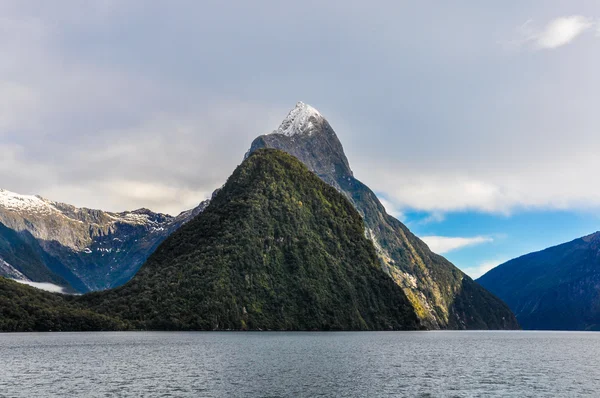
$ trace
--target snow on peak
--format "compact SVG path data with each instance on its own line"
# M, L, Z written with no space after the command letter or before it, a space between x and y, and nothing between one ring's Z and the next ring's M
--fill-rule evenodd
M311 106L302 102L298 102L293 110L291 110L278 129L273 132L275 134L282 134L291 137L298 134L306 134L311 135L316 128L315 123L324 119L322 115L317 110Z
M0 189L0 206L14 211L34 211L48 213L56 210L48 203L49 202L38 196L28 195L22 195L2 189Z
M23 215L33 215L42 216L53 215L65 217L75 222L84 223L101 223L101 220L96 220L87 216L91 213L97 213L97 211L84 208L79 208L69 205L52 201L44 198L38 195L22 195L4 189L0 189L0 210L5 209ZM105 216L113 222L120 222L133 225L152 225L161 223L155 219L157 215L146 209L141 209L133 212L112 213L99 211ZM168 216L163 217L168 221L173 218Z

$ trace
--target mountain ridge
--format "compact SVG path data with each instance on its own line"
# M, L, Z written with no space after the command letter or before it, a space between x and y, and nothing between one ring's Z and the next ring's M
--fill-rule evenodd
M539 251L524 255L497 266L478 279L479 283L502 298L511 308L524 328L538 330L600 330L600 231L580 238Z
M129 280L157 245L180 226L194 217L207 205L206 200L194 209L182 213L175 217L142 209L118 213L78 207L32 195L21 195L0 188L0 238L5 244L0 246L0 260L9 265L0 268L0 275L19 276L14 271L23 275L25 280L54 283L80 293L113 287ZM31 253L25 257L32 264L26 267L10 253L29 244Z

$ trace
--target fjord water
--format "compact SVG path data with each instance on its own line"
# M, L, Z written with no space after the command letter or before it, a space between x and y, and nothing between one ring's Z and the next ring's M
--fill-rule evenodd
M574 396L595 395L600 387L600 371L597 366L600 349L600 334L569 332L365 332L343 333L178 333L131 332L127 333L41 333L0 335L0 397L92 396L149 396L247 397L312 396L361 397L399 396L549 396Z

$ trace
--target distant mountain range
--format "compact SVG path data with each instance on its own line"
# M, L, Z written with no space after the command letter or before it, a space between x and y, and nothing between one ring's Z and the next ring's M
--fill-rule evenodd
M191 210L174 217L144 209L129 212L113 213L76 207L35 196L20 195L0 189L0 275L26 281L47 282L64 287L66 291L83 293L118 286L130 280L147 258L165 238L204 209L206 202Z
M505 301L515 313L523 329L552 330L600 330L600 231L591 235L538 252L529 254L512 260L493 269L476 281Z
M432 329L513 329L519 327L515 317L507 306L442 257L430 251L426 244L415 236L400 222L388 214L373 192L354 177L340 142L327 120L314 108L300 102L283 121L280 127L271 134L260 136L253 142L246 158L262 148L272 148L284 151L298 159L325 182L333 187L351 203L364 220L364 235L372 242L383 270L403 291L423 326ZM93 210L81 209L31 196L22 196L3 191L0 201L0 273L13 278L60 284L78 292L101 290L118 286L130 280L144 262L168 236L178 230L209 206L209 201L204 202L197 208L174 217L141 210L116 214ZM119 291L130 292L136 278ZM195 251L190 247L188 257L200 259ZM119 301L111 294L104 296L119 305ZM192 237L188 244L205 242ZM160 283L153 278L152 286L160 287ZM96 303L101 311L105 310L101 303ZM163 253L161 263L166 264Z

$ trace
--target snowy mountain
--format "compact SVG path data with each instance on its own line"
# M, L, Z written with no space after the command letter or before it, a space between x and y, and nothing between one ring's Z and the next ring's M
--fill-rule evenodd
M146 259L163 240L179 227L203 210L207 202L176 217L141 209L129 212L115 213L76 207L46 199L39 196L23 195L0 189L0 275L26 281L51 283L65 287L71 291L83 292L104 289L117 286L129 280Z
M333 129L319 111L299 101L296 106L283 121L280 127L271 133L256 138L246 156L261 148L273 148L282 150L296 157L323 180L345 195L363 217L367 236L374 244L383 268L404 290L422 321L428 327L434 329L509 329L518 327L515 317L503 302L488 292L444 258L432 252L424 242L410 232L406 226L388 214L374 193L366 186L354 177L341 143Z
M324 117L314 108L302 102L298 102L278 128L269 134L258 137L253 142L245 157L258 149L266 147L280 149L285 151L299 159L305 164L323 180L340 191L343 191L338 180L353 178L353 174L341 144L335 132Z
M324 119L320 113L314 108L302 102L298 102L294 108L283 121L278 129L273 133L292 137L296 135L306 135L310 136L313 132L318 132L323 123Z

